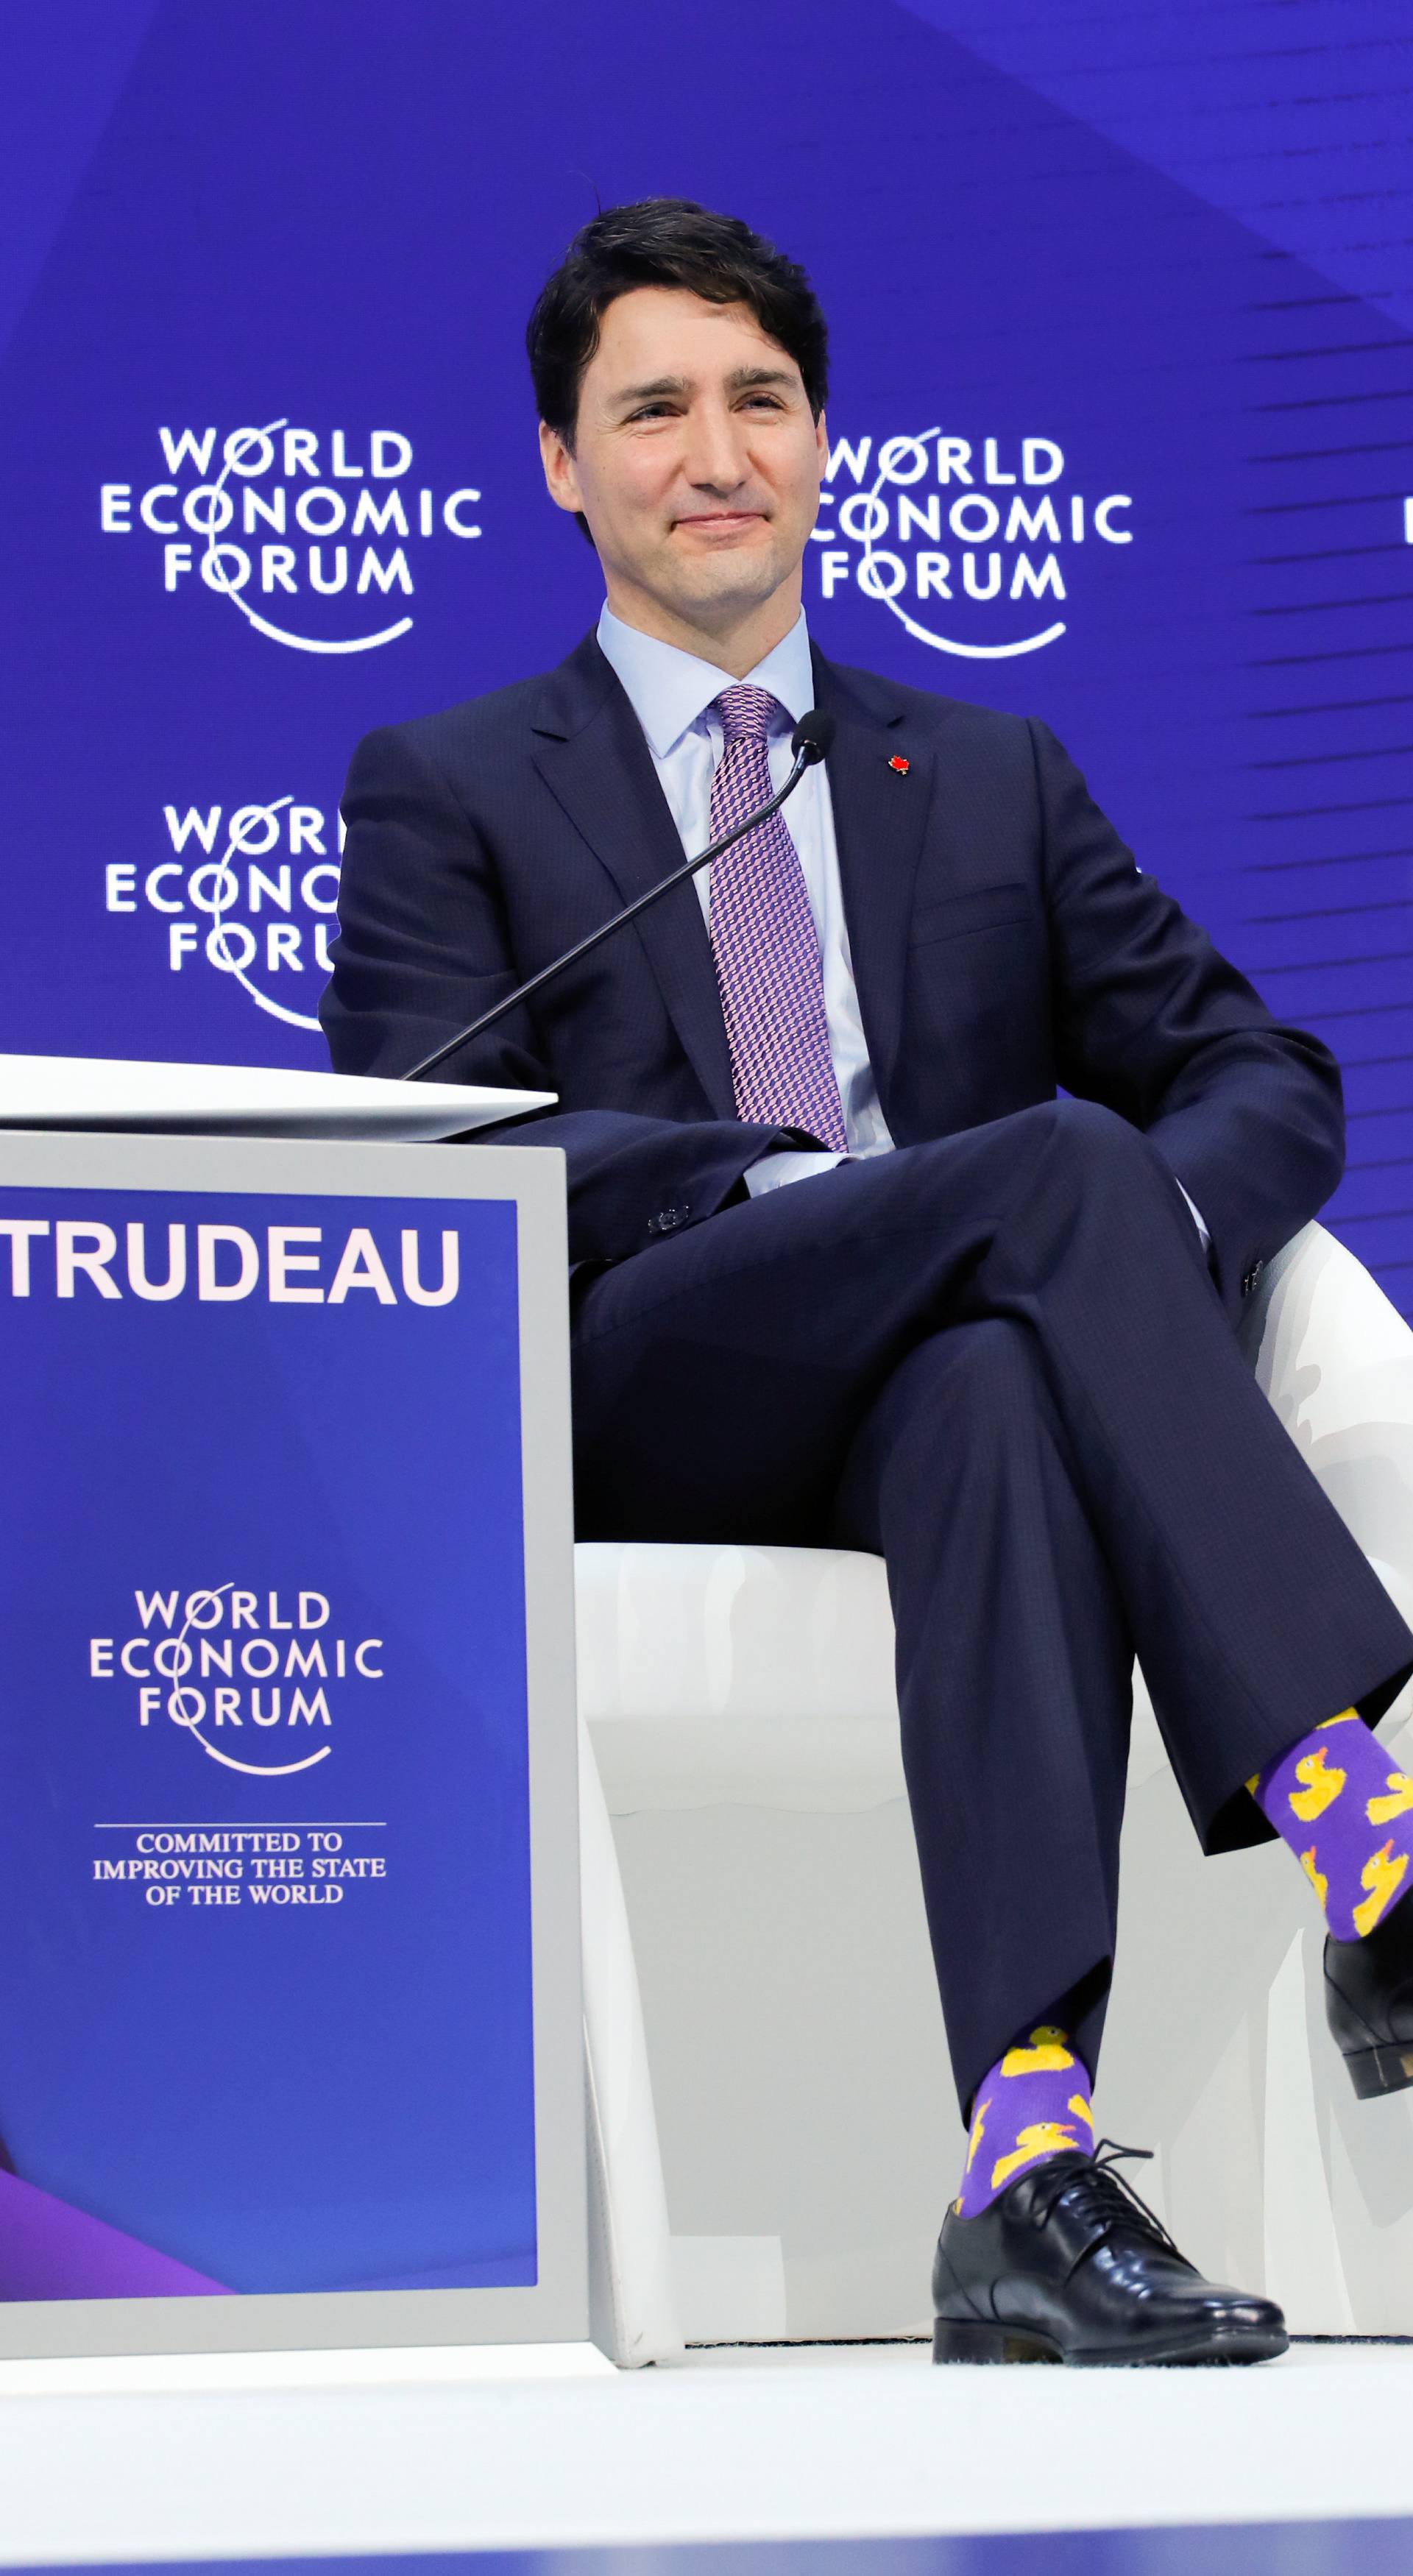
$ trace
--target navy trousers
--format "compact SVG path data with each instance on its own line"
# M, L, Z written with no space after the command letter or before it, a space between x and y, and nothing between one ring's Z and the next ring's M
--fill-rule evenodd
M883 1554L893 1600L905 1769L953 2069L964 2114L981 2075L1020 2030L1051 2013L1067 2023L1094 2069L1113 1959L1132 1660L1140 1657L1176 1775L1204 1847L1219 1851L1268 1834L1242 1783L1298 1736L1351 1702L1377 1716L1413 1664L1413 1638L1255 1384L1212 1285L1193 1222L1170 1170L1140 1132L1107 1110L1068 1099L774 1191L574 1283L576 1511L581 1537L843 1545Z

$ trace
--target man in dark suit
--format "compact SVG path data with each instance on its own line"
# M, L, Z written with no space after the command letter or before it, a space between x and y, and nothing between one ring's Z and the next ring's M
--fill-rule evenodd
M583 1536L842 1544L883 1553L895 1606L904 1754L950 2048L970 2143L935 2275L938 2358L1253 2359L1285 2346L1277 2308L1202 2280L1093 2149L1089 2095L1111 1972L1133 1655L1140 1655L1178 1780L1209 1851L1282 1832L1326 1903L1334 2027L1361 2091L1413 2080L1413 1817L1369 1730L1413 1663L1413 1639L1258 1391L1231 1331L1262 1264L1323 1204L1342 1168L1341 1085L1325 1048L1283 1025L1125 849L1046 728L831 666L808 644L799 577L826 454L824 321L802 272L740 223L661 200L587 225L538 302L529 333L548 491L596 544L608 594L599 629L548 675L365 740L351 766L338 947L323 1016L337 1067L397 1076L771 793L788 770L790 728L812 703L837 720L832 751L783 812L441 1068L444 1077L553 1089L557 1108L504 1134L568 1158L578 1522Z

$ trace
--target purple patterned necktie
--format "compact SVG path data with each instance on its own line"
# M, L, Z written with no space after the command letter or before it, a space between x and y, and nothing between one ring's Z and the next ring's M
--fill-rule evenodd
M783 818L779 813L742 838L710 868L710 932L729 1045L737 1114L743 1122L798 1127L840 1153L848 1149L844 1118L830 1051L819 945L799 856ZM738 682L713 701L723 726L724 748L710 791L710 837L717 839L773 793L766 745L771 718L782 711L769 691Z

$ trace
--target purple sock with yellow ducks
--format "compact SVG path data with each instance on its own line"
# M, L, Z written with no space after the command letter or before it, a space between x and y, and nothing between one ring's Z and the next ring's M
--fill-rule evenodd
M1396 1769L1357 1711L1351 1708L1326 1721L1299 1740L1248 1784L1264 1815L1295 1854L1321 1901L1330 1935L1343 1942L1366 1937L1413 1882L1413 1779Z
M1063 2029L1041 2024L1007 2051L983 2078L974 2098L965 2171L956 2210L963 2219L977 2216L1018 2176L1045 2158L1064 2152L1092 2153L1094 2128L1089 2076Z

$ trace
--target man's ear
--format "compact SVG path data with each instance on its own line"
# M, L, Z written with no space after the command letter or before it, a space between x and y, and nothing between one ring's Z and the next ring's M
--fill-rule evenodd
M547 488L556 506L569 513L582 515L583 502L573 455L561 435L542 420L539 425L539 444Z
M829 460L829 446L825 414L822 410L816 421L816 441L820 467L821 483L826 479Z

